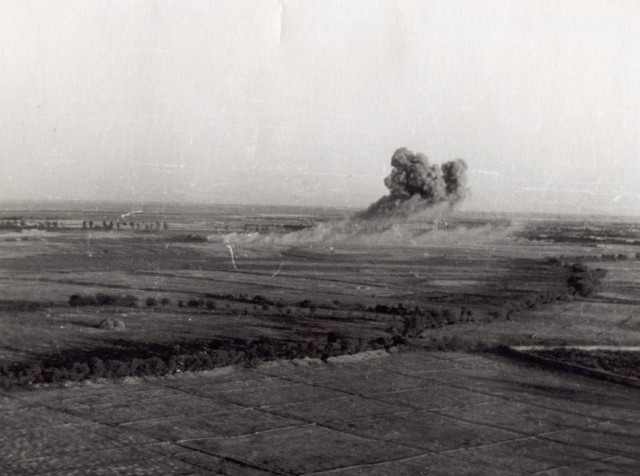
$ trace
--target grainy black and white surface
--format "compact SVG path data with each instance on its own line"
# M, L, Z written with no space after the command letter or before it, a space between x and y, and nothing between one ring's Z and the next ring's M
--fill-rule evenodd
M0 7L0 474L267 474L482 475L639 474L640 368L640 136L640 10L635 1L378 0L60 1L2 0Z
M0 420L3 426L1 467L8 474L398 474L518 474L633 474L640 465L637 453L639 406L636 390L579 377L550 373L497 358L459 353L417 351L405 354L385 355L384 351L342 361L267 364L254 369L223 369L206 374L89 385L4 395Z

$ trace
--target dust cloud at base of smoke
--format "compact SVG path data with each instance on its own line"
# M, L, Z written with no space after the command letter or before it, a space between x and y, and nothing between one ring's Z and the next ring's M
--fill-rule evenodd
M440 213L447 206L437 206L404 221L386 218L362 220L348 218L343 220L320 223L310 228L285 234L271 233L232 233L224 236L223 241L232 245L253 246L257 247L268 246L286 247L309 246L326 246L349 245L365 247L395 245L413 246L460 245L483 245L500 242L509 238L514 234L522 230L522 226L516 223L506 224L480 224L476 226L457 224L455 214ZM210 241L219 241L220 237L211 236Z

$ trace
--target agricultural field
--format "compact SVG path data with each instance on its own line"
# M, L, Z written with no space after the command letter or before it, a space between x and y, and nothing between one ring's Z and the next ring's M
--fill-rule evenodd
M471 344L538 343L543 340L598 342L634 342L638 336L634 313L639 297L638 278L640 267L634 245L539 242L537 229L547 230L549 222L515 222L504 217L463 214L417 222L330 239L313 237L311 223L327 224L339 218L339 211L308 210L224 209L208 211L199 207L147 212L122 219L128 209L112 210L11 210L0 216L0 224L17 223L15 229L0 231L0 356L4 362L24 362L65 353L112 347L133 352L151 344L173 345L196 340L231 338L245 340L265 338L280 342L303 343L323 339L330 332L357 340L391 337L394 332L402 334L408 316L417 320L408 337L432 338L473 336ZM567 294L567 265L549 262L551 256L608 270L599 295L575 298ZM125 330L99 328L104 320L123 323ZM629 259L589 262L591 258L621 254ZM40 224L55 221L59 225L38 230ZM245 231L247 222L264 232ZM98 223L92 228L81 228L89 220ZM293 232L284 226L304 228ZM630 229L625 222L616 227Z
M638 474L637 419L640 415L637 391L618 385L526 367L489 355L452 352L417 352L381 355L374 353L349 361L343 356L324 363L308 361L275 362L252 368L223 368L203 373L45 389L29 392L9 392L2 397L2 427L0 466L4 474L48 474L61 475L109 474L236 475L252 474L407 475L491 475Z
M353 467L353 474L389 473L392 461L405 460L397 469L413 475L422 458L449 464L454 474L525 474L561 465L528 462L517 472L504 461L508 444L531 453L526 439L536 436L518 425L523 411L560 411L570 398L530 409L526 406L536 394L524 392L502 425L476 426L474 411L460 421L451 407L492 406L500 390L498 370L529 378L567 380L547 370L534 370L492 352L504 345L637 345L640 340L640 288L639 229L628 221L587 220L574 217L531 217L450 212L416 217L401 225L379 222L359 228L348 221L349 210L252 207L123 206L98 204L82 209L65 204L46 210L18 206L0 211L0 380L7 396L6 419L19 421L26 413L15 408L44 408L42 418L56 421L38 429L45 447L49 428L94 419L86 430L102 442L116 428L154 457L164 474L187 474L195 468L229 475L246 471L298 474ZM613 443L612 449L580 451L566 464L599 467L612 458L626 471L640 463ZM578 445L574 433L605 424L603 420L544 430L571 439L569 443L546 437L533 443ZM192 384L170 380L183 372L230 368L258 369L234 372L224 377L193 377ZM303 367L269 367L264 361L306 359L316 362L312 375ZM395 354L391 358L333 365L321 363L372 353ZM425 427L449 427L455 417L457 431L432 430L433 443L415 444ZM616 386L575 376L567 385L596 392L599 385ZM367 396L334 415L336 407L327 404L354 395ZM109 387L104 378L149 378L134 385ZM3 463L7 466L36 457L20 447ZM338 447L347 443L362 452L359 457L335 456ZM281 450L299 440L299 458L270 451ZM214 412L219 426L210 427L194 416ZM120 448L126 465L142 464L128 449ZM246 436L270 431L279 442ZM215 410L207 411L208 387L215 396ZM244 410L266 408L271 409L249 419ZM634 405L620 419L640 418ZM264 375L268 368L286 369L286 375ZM492 373L487 389L477 392L490 368ZM322 444L338 459L323 461ZM426 378L432 368L442 380L414 381ZM76 382L73 391L48 386ZM110 447L95 455L97 459L117 451ZM398 434L397 438L379 440L378 434ZM89 452L93 440L78 441ZM57 397L68 403L52 410ZM320 449L302 441L307 438L317 441ZM486 471L470 472L479 463ZM332 419L318 426L317 418ZM480 448L494 444L486 454Z

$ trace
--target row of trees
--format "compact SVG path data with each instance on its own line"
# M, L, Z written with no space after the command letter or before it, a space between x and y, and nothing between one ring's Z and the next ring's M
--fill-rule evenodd
M63 226L56 220L50 221L50 220L29 224L24 220L8 220L0 222L0 229L7 230L15 230L20 231L23 229L57 229Z
M0 229L5 230L21 230L28 227L24 220L16 221L4 221L0 222ZM42 229L58 228L59 225L57 221L46 221L44 222L39 222L36 224L30 226L31 228Z
M314 358L325 360L331 357L370 350L386 348L405 343L402 339L384 336L366 339L353 337L339 332L327 332L307 341L280 340L264 337L249 340L228 338L216 339L211 341L181 342L142 345L125 355L118 349L108 350L98 349L60 354L36 363L0 363L0 388L8 389L43 383L58 383L79 381L98 378L119 378L129 376L165 375L190 371L200 371L224 366L240 364L250 366L264 360Z
M133 230L138 230L142 229L146 230L161 229L168 230L169 226L167 222L143 223L131 221L130 222L118 220L114 223L114 221L102 221L101 224L92 220L84 220L82 223L82 229L94 229L111 230L115 228L119 229L128 227ZM22 219L20 220L10 220L0 221L0 230L9 230L22 231L23 229L54 230L66 228L65 225L56 220L50 220L34 223L28 223Z
M141 224L140 222L129 221L131 222L121 221L117 220L115 226L118 230L122 228L129 227L133 230L134 229L140 230L142 226L146 230L150 230L154 229L159 230L162 228L167 231L169 227L167 222L156 221L155 223L148 224L150 223ZM85 219L82 223L82 229L91 229L100 228L104 230L110 230L114 229L114 221L103 221L101 227L92 220L86 221Z

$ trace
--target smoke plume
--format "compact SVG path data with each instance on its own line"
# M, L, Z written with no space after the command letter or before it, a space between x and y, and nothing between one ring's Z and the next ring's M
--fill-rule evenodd
M416 154L405 148L397 149L391 159L392 170L384 182L390 192L364 210L344 219L321 222L309 228L284 234L243 234L233 233L225 236L225 244L250 244L292 246L321 244L326 245L346 243L368 245L397 243L398 244L425 245L453 239L457 242L468 240L476 245L483 240L497 240L509 233L504 229L496 230L491 227L469 229L465 226L459 227L448 223L449 218L456 222L451 208L466 198L468 191L466 176L467 166L465 160L459 159L441 164L430 164L426 156L420 153Z
M440 166L436 164L430 164L426 156L420 153L416 154L405 148L399 148L392 156L391 163L393 170L384 181L385 186L389 189L389 194L384 196L374 203L366 210L356 215L359 219L382 218L396 216L404 216L416 213L440 203L447 203L452 206L463 200L467 196L466 177L467 166L465 160L459 159L445 163Z

